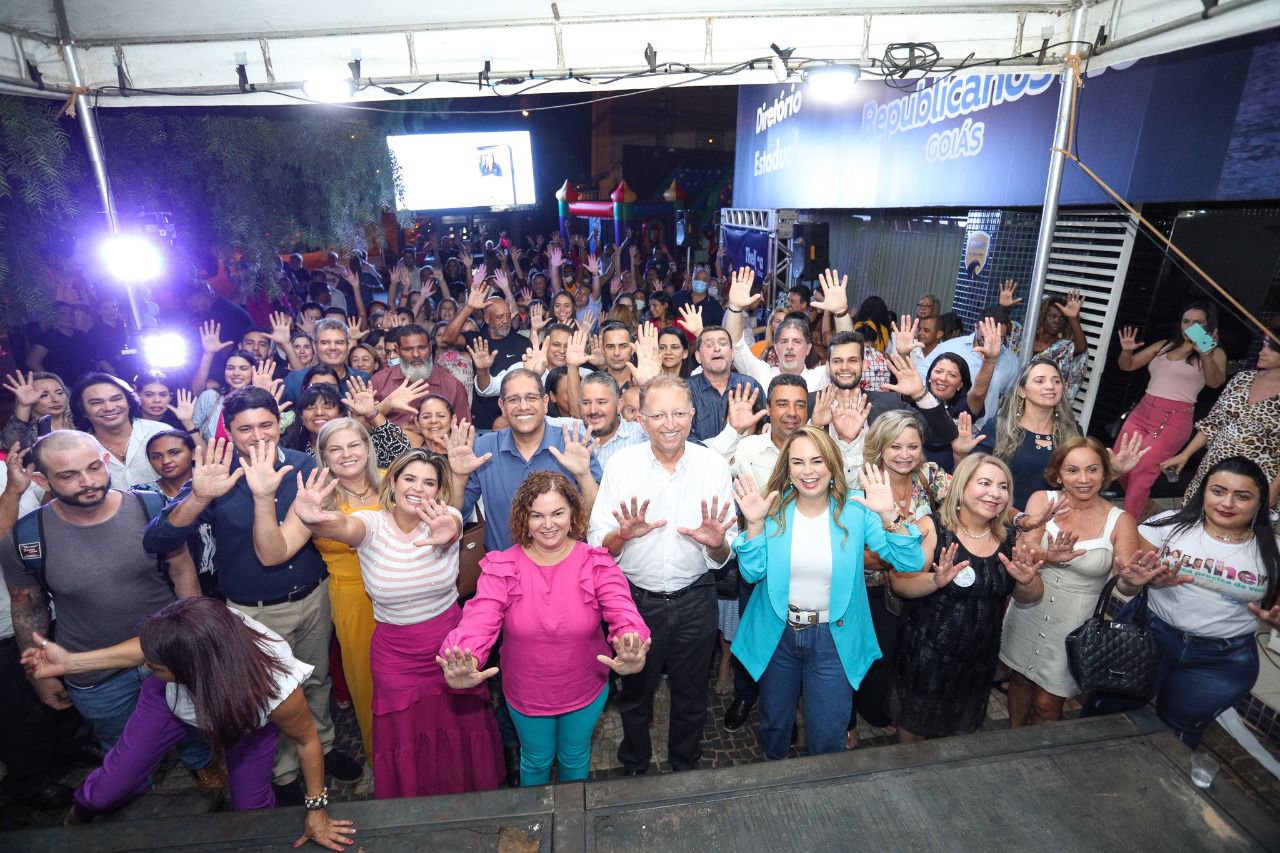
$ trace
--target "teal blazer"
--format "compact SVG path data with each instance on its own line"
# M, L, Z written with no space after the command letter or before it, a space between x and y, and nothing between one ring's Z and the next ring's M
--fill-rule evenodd
M848 531L848 536L834 524L834 500L831 533L833 571L829 609L830 629L842 665L851 685L856 689L874 661L882 656L875 636L863 575L864 547L873 550L898 571L915 572L921 570L925 564L920 532L909 524L907 534L886 534L880 517L850 499L841 510L841 522ZM733 543L741 576L746 582L756 583L730 648L754 679L759 680L771 659L785 630L788 610L794 503L785 509L786 529L781 531L773 516L766 519L763 534L748 540L745 530Z

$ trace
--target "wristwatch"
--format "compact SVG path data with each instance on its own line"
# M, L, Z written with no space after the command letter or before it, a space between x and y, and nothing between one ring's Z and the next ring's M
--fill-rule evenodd
M315 811L325 809L328 804L328 792L326 786L318 796L312 797L304 797L304 806L307 811Z

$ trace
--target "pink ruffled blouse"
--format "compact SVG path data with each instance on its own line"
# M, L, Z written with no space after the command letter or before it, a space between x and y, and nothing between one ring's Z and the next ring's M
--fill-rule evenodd
M611 640L627 632L637 632L644 641L651 635L633 602L625 577L607 550L579 542L560 564L543 567L530 560L519 545L485 555L475 597L466 603L460 624L445 638L441 650L456 647L471 650L482 667L500 631L504 633L501 664L505 697L518 712L531 716L550 716L578 710L594 701L606 685L609 669L595 658L598 654L613 655ZM607 642L600 622L608 624Z

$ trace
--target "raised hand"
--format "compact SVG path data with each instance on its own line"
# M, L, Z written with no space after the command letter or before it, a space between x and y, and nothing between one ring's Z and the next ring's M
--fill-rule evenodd
M478 686L499 672L498 667L491 667L482 671L478 670L475 658L470 649L464 650L456 646L451 649L443 650L443 656L437 655L436 662L442 668L444 677L450 688L457 690L471 689Z
M1028 514L1022 521L1019 529L1023 532L1030 532L1044 526L1051 520L1057 520L1069 513L1071 508L1068 500L1064 495L1048 500L1042 510L1035 515Z
M585 258L584 265L587 272L593 276L599 276L601 267L600 259L597 255L588 253Z
M343 402L349 413L359 418L366 420L373 417L378 410L378 403L375 393L369 385L358 377L353 374L348 377L347 392L343 398Z
M658 346L659 336L659 331L656 325L651 322L643 322L637 330L637 338L635 346L635 351L638 358L643 357L659 363L659 350Z
M1085 298L1080 290L1076 289L1071 291L1068 295L1065 303L1059 306L1059 309L1064 316L1068 318L1078 318L1085 300Z
M552 244L548 250L548 263L550 267L558 268L563 264L564 254L560 244Z
M218 438L207 448L197 447L194 452L194 463L192 471L192 493L199 499L212 500L227 494L246 473L243 467L232 474L230 470L234 449L226 439Z
M24 379L21 370L7 376L3 387L14 395L17 406L24 407L29 409L39 402L42 392L34 386L33 372L29 372Z
M815 393L814 407L810 419L814 426L825 427L832 422L834 414L833 405L836 397L837 389L833 384L826 387Z
M215 354L234 345L234 341L221 341L220 332L220 324L213 321L206 321L200 327L200 334L202 351L206 354Z
M752 267L744 266L734 271L731 277L728 299L731 308L739 310L750 308L755 302L757 298L750 292L755 280L755 271Z
M523 367L531 371L540 375L547 369L547 353L549 337L539 346L535 347L531 346L525 352L522 357L522 363Z
M1044 559L1034 560L1035 553L1033 548L1029 545L1015 544L1012 550L1012 557L1006 557L1003 553L997 552L999 558L1006 571L1017 583L1025 586L1033 582L1044 564Z
M248 459L241 455L239 459L241 468L251 492L257 497L274 497L285 475L295 467L291 465L283 465L278 469L274 467L277 457L277 445L273 442L250 445Z
M253 365L251 384L255 387L270 391L272 388L276 366L274 359L265 359L260 363Z
M467 347L476 371L487 370L491 368L496 358L496 352L491 350L486 339L482 335L474 338L474 344Z
M1017 287L1017 282L1012 279L1008 279L1001 285L998 299L1001 306L1008 308L1023 302L1022 298L1015 298L1015 294Z
M313 469L305 480L300 472L296 475L297 489L291 509L301 522L308 525L329 523L338 520L340 516L338 512L325 509L325 501L336 488L339 481L335 478L330 480L329 468Z
M913 401L926 392L923 381L915 368L907 359L896 353L890 353L887 357L888 362L895 381L891 383L886 383L881 386L882 391L897 393L904 397Z
M192 392L180 387L176 392L174 402L167 407L182 424L192 423L194 418L194 406L195 398Z
M1114 571L1124 582L1131 586L1140 588L1151 583L1159 577L1162 568L1157 559L1157 552L1151 549L1145 553L1138 549L1127 561L1117 554L1113 559ZM1189 583L1192 579L1188 576L1185 581Z
M999 356L1002 346L1002 342L999 331L999 325L993 318L987 317L978 322L978 333L975 337L973 347L974 352L980 355L984 361L992 361Z
M273 312L270 317L271 331L270 337L272 341L282 347L286 347L290 344L293 325L293 318L285 312Z
M369 335L372 330L367 325L363 319L357 317L348 323L348 329L349 349Z
M958 543L953 543L939 553L939 560L932 565L932 574L936 589L940 589L953 581L958 574L970 565L970 561L954 562L958 549Z
M528 306L533 298L532 290L528 287L522 287L519 292L518 304L522 306Z
M974 448L987 437L983 434L975 435L972 416L967 412L962 412L957 419L957 437L952 441L951 446L954 453L960 456L965 456L973 452Z
M728 396L727 422L740 434L753 433L758 425L767 415L767 411L763 408L758 411L754 411L760 393L758 387L740 384L730 390Z
M1116 477L1126 474L1135 468L1139 461L1151 450L1154 445L1143 447L1143 437L1139 432L1135 431L1128 434L1125 439L1121 441L1118 451L1108 450Z
M701 333L704 328L702 313L702 306L690 303L686 303L679 307L678 312L685 328L696 339Z
M872 406L871 402L863 391L857 388L849 390L840 390L832 404L832 424L841 440L848 442L854 441L862 432L868 420Z
M779 494L776 490L762 496L754 479L750 476L739 476L734 478L734 492L738 507L748 524L761 524L773 507Z
M1044 547L1044 560L1051 563L1062 565L1070 562L1074 559L1084 555L1086 551L1075 547L1079 537L1075 532L1061 530L1055 535L1049 536L1046 540Z
M1138 340L1139 331L1136 326L1128 326L1121 329L1119 335L1119 343L1123 352L1133 352L1145 345L1144 342Z
M646 516L650 501L646 499L642 504L638 504L637 498L632 497L629 509L625 501L619 504L619 511L614 511L613 515L619 524L617 534L620 540L624 542L639 538L666 525L668 521L662 520L651 522L647 521Z
M535 334L540 332L548 323L545 307L539 302L531 304L529 310L529 316L530 328Z
M850 499L860 504L870 511L880 516L886 526L893 524L897 517L897 510L893 495L888 472L882 471L874 465L864 464L859 470L859 478L865 497L851 496Z
M30 448L23 449L19 442L15 442L8 450L5 462L7 475L6 488L19 493L23 492L31 485L31 475L35 469L34 463L29 462Z
M840 279L838 271L828 269L818 275L821 288L821 295L810 300L810 306L832 314L846 313L848 309L847 294L847 274Z
M615 655L612 659L605 655L597 655L597 660L607 666L617 674L622 675L629 675L637 673L643 670L647 654L652 642L647 639L642 642L637 632L629 632L615 637L612 642Z
M917 338L919 327L919 320L910 314L902 314L892 325L893 336L895 351L901 356L909 358L912 351L916 348L923 348L923 344Z
M594 440L589 430L584 428L580 430L576 424L565 423L563 427L563 436L564 450L562 451L551 445L548 449L557 462L576 479L580 481L590 476L590 461Z
M384 412L393 411L400 411L416 415L418 411L414 402L429 393L429 380L414 380L406 378L398 387L384 397L379 406Z
M581 324L583 328L589 331L595 327L596 323L596 314L592 311L588 310L584 312Z
M427 525L429 533L426 537L416 540L411 544L420 547L444 547L456 540L461 533L461 524L458 518L449 512L448 506L431 498L416 506L416 512L420 520Z
M719 497L713 497L709 508L706 499L701 500L701 524L696 528L677 528L678 533L691 539L709 549L716 549L724 544L726 531L734 522L734 518L730 515L733 505L733 501L726 501L722 508L719 504Z
M452 424L446 443L451 470L454 474L468 476L492 458L491 452L485 454L481 457L477 457L474 451L474 427L467 421L459 421Z
M510 283L506 271L501 266L494 272L494 282L498 289L502 291L505 296L510 297Z
M606 363L605 361L601 339L599 334L594 334L589 337L590 347L588 358L589 363L598 369L603 369ZM580 329L586 331L590 329L590 326L582 325Z
M488 287L484 285L483 276L483 270L477 270L473 278L473 283L467 294L466 305L474 311L482 311L488 297ZM479 277L479 281L474 280Z
M588 363L589 359L587 352L588 336L586 331L580 329L573 331L566 350L566 364L571 369L577 369Z

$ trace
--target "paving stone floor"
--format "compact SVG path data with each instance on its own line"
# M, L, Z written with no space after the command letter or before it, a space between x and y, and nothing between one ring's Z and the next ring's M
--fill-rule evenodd
M154 776L155 789L107 820L124 820L185 815L229 808L224 795L196 792L191 775L172 753ZM758 718L754 710L747 725L737 733L724 732L720 722L732 696L719 695L712 686L709 690L709 712L703 740L702 768L728 767L762 760L757 733ZM1253 800L1280 815L1280 782L1248 754L1216 723L1205 736L1204 748L1216 755L1223 769ZM608 703L597 728L592 750L591 779L614 778L622 774L616 753L621 737L621 723L615 700ZM36 811L19 803L0 800L0 830L56 825L63 819L63 812ZM670 770L666 757L666 723L670 697L664 681L658 691L651 734L658 773ZM333 706L337 746L364 762L354 713ZM368 799L373 796L371 768L366 767L363 778L355 783L330 783L331 798L336 802ZM1004 694L993 689L983 730L998 730L1009 726ZM896 742L894 735L860 722L860 749L871 749ZM88 764L70 769L62 781L77 785L91 769ZM1261 740L1272 753L1280 757L1280 744ZM1079 706L1072 701L1067 708L1068 718L1078 716ZM794 755L803 755L803 734Z

